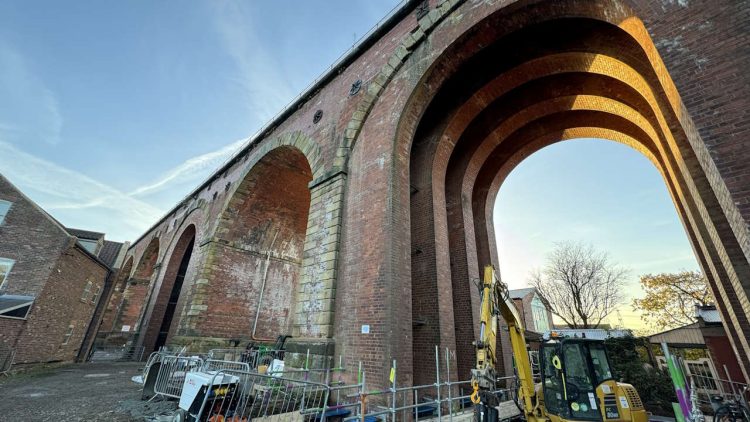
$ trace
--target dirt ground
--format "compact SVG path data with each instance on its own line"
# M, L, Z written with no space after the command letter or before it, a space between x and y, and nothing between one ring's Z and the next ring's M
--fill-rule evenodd
M0 379L0 421L114 421L119 422L152 420L155 415L168 413L177 407L175 402L146 402L140 400L141 387L130 379L140 373L143 363L88 363L36 370Z

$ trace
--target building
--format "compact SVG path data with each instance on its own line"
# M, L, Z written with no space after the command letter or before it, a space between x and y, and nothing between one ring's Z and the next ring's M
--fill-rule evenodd
M0 174L0 371L11 367L50 362L71 362L85 355L90 344L92 325L111 270L107 263L95 253L108 257L121 252L122 244L107 244L103 239L92 251L73 234L79 231L68 230L21 192Z
M696 358L685 358L685 362L688 372L710 377L716 380L720 379L738 382L745 382L745 377L742 371L735 352L728 338L717 309L714 305L704 306L696 305L695 310L696 322L680 327L668 330L649 336L649 342L657 347L664 343L672 350L695 350L703 352L704 357ZM664 360L660 360L660 364L664 364Z
M65 228L69 233L77 238L78 242L88 251L95 255L105 263L111 270L103 288L93 316L79 353L78 360L86 360L88 353L95 343L96 336L105 320L108 302L115 290L116 281L128 276L122 272L122 267L129 242L122 243L106 240L103 233L71 228Z
M544 304L536 288L528 288L509 290L509 296L513 301L523 321L527 343L532 350L538 350L542 340L542 333L547 332L553 325L553 321L551 312ZM507 325L502 320L499 326L499 341L498 359L502 358L503 368L499 368L504 376L509 376L513 374L513 357L511 351L511 343Z
M536 333L544 333L550 330L553 326L552 313L544 304L536 288L528 288L509 290L510 298L514 301L523 319L527 331L532 331Z

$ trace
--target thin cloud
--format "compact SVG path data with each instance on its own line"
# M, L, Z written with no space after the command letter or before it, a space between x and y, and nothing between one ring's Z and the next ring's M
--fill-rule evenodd
M201 179L205 177L238 151L248 140L246 139L241 139L218 150L190 158L181 164L169 170L157 180L149 184L140 187L129 193L130 196L143 196L165 190L176 184L180 184L190 180Z
M8 140L18 143L26 143L42 141L53 145L59 143L64 122L56 95L37 77L21 54L4 42L0 41L0 97L5 99L0 105L0 115L3 119L0 123L0 135L4 140Z
M22 151L7 142L0 141L0 171L42 207L66 224L72 225L69 221L78 221L77 225L88 224L86 228L103 231L120 239L132 238L133 234L142 232L163 215L163 210L157 208L77 172L60 166ZM82 212L85 208L88 212Z
M651 260L641 261L630 266L636 269L645 269L672 264L681 263L685 263L694 264L696 259L694 254L691 252L686 252L684 253L679 253L672 256L661 257L661 258Z
M234 62L236 66L236 70L230 78L244 91L252 114L259 125L267 121L293 98L295 93L288 80L284 76L283 68L278 61L270 52L268 45L260 41L256 31L253 13L248 9L252 7L252 2L225 1L212 3L214 15L214 25L225 51Z

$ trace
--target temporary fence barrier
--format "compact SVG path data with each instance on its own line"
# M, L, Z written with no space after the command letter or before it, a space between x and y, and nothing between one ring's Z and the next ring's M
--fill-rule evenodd
M741 395L746 401L750 401L750 396L748 393L748 385L740 382L732 381L727 370L725 371L728 379L717 378L710 375L692 373L690 377L694 384L697 394L698 399L701 404L711 404L711 397L719 396L724 399L739 399Z
M155 395L179 399L182 391L186 373L199 370L204 366L204 360L198 357L176 356L161 356L150 366L144 387L150 384L148 378L152 377L151 370L155 368L157 371L155 380L153 386L153 391Z
M287 368L281 372L260 373L247 362L218 359L168 355L154 352L149 358L149 367L154 369L153 395L178 399L182 395L186 374L191 371L207 372L208 378L213 377L211 383L203 386L196 402L191 405L189 413L199 421L242 421L259 418L265 421L312 421L335 417L346 421L378 419L384 421L437 419L453 422L454 417L463 418L469 417L474 408L469 397L473 391L470 380L453 380L450 374L455 371L456 354L446 349L442 360L437 346L435 352L435 382L417 386L397 386L397 362L393 360L389 376L390 384L388 388L377 390L367 389L366 376L361 363L356 369L356 384L354 374L346 375L342 359L335 368L317 369L308 368L310 358L305 358L303 368ZM495 394L500 402L500 419L509 419L521 414L513 400L515 384L514 377L497 378ZM213 351L208 356L227 357L227 351Z
M312 420L317 416L324 419L330 391L328 386L323 384L258 374L252 372L227 370L216 373L195 417L197 421L213 421L217 420L232 421L271 421L275 422Z
M212 371L231 370L246 371L250 371L250 367L248 363L235 361L211 359L206 359L201 370L204 371Z
M283 359L285 354L285 350L278 350L263 347L258 349L235 348L215 349L209 350L207 357L210 359L215 359L229 361L237 361L247 363L251 369L255 370L262 366L270 366L274 359Z
M331 387L332 397L336 396L337 390L350 390L355 387L360 390L354 394L346 394L345 398L354 399L336 407L351 409L352 415L345 417L343 421L368 420L379 419L387 421L432 419L453 421L454 416L464 416L473 411L473 405L470 400L470 396L473 391L470 380L454 381L450 380L451 366L451 357L456 355L445 349L444 372L442 372L439 350L436 346L435 352L436 374L435 383L413 386L397 387L397 362L393 361L389 376L390 388L382 390L366 390L366 373L357 374L359 383L355 386ZM509 419L521 414L512 400L513 393L512 388L498 388L492 392L504 405L505 411L501 412L501 419ZM496 380L498 385L505 383L513 384L514 377L503 377ZM441 371L445 378L441 380Z

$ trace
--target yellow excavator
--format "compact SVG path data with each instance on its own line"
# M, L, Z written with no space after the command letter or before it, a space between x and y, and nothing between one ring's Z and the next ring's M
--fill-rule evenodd
M614 378L603 341L583 338L554 338L543 342L539 352L541 382L534 385L531 362L525 339L523 323L504 283L499 280L492 266L486 266L481 287L481 314L480 337L474 344L476 352L476 368L472 370L473 393L470 398L475 404L475 418L481 422L496 422L498 418L496 406L500 403L493 391L497 390L496 353L498 317L502 317L508 327L518 381L517 404L527 422L563 422L592 421L647 422L648 418L638 394L633 385L617 382Z

